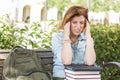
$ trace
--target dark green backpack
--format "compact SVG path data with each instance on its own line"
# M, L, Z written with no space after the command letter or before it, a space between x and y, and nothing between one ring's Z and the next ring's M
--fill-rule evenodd
M46 72L44 71L43 66L39 57L38 56L33 50L25 49L21 47L18 46L13 49L11 51L7 58L5 60L3 66L3 76L5 80L51 80L50 75Z

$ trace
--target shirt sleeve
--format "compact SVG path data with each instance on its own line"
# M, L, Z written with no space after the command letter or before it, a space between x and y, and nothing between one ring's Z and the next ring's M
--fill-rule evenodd
M62 44L63 41L62 36L60 34L56 33L57 34L53 34L52 37L52 51L54 55L54 59L55 63L62 63L61 54L63 43Z

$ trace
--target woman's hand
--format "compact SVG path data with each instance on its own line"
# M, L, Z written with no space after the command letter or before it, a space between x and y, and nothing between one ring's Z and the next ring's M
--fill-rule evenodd
M70 22L69 22L67 23L66 23L64 27L64 31L65 35L64 36L64 40L70 40L69 36L70 34Z
M86 34L85 32L86 36L87 37L91 37L90 29L90 25L88 21L86 19Z
M87 45L93 45L93 40L91 36L90 27L90 25L88 21L86 19L86 32L85 32L87 40Z

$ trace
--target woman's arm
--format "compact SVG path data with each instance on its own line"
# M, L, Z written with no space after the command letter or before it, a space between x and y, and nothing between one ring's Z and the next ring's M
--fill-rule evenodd
M72 61L72 48L71 47L69 35L70 35L70 22L69 22L65 25L64 30L64 37L63 41L62 54L61 53L63 64L68 65L70 65Z
M86 43L86 47L85 60L87 65L93 65L95 62L96 58L96 54L94 49L93 40L91 36L90 30L90 26L87 20L86 31L86 36L87 40Z

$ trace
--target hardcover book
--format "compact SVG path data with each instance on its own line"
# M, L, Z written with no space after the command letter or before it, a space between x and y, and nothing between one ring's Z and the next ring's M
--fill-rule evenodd
M69 65L65 66L65 70L66 69L73 71L100 71L104 68L97 66L92 66L80 65Z
M78 78L74 79L76 78L66 77L66 79L64 80L102 80L100 78L94 79L90 78L92 79L82 79Z
M100 71L104 68L97 66L93 66L79 65L68 65L70 66L65 66L65 69L64 70L66 75L66 79L69 80L101 80L101 76Z
M74 74L76 75L66 73L66 76L73 78L86 79L96 79L97 77L97 79L101 78L101 75L100 74L92 75L88 74L90 75L80 75Z
M99 71L76 71L65 69L65 73L74 74L72 75L77 74L99 74L101 72Z

